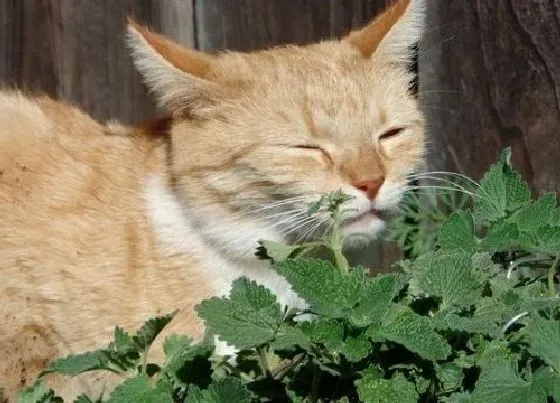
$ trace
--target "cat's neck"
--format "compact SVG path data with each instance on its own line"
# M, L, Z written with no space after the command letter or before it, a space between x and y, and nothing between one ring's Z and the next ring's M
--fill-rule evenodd
M278 235L273 233L261 224L254 222L237 220L233 222L226 220L213 220L209 218L209 222L201 224L200 218L193 217L196 212L190 212L169 183L164 173L150 175L145 180L144 197L148 215L154 229L156 240L161 254L168 256L188 255L188 262L197 262L197 267L185 267L186 270L204 271L206 280L212 285L216 295L224 295L228 293L233 280L241 276L245 276L271 289L278 297L279 303L290 306L303 307L305 303L293 293L285 280L274 272L268 261L260 261L254 255L260 239L280 240Z

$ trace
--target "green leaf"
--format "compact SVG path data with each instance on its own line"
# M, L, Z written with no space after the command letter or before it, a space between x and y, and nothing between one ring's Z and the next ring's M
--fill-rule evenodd
M74 403L95 403L94 401L90 399L87 395L84 394L80 394L74 401Z
M441 384L442 390L447 393L457 390L461 388L464 376L463 370L460 366L453 362L441 364L436 366L436 375Z
M229 298L223 297L214 297L204 301L195 307L198 314L204 321L210 332L218 335L219 339L240 349L255 347L273 341L279 327L283 320L283 313L275 297L269 290L253 281L243 277L234 281L231 289Z
M537 201L523 208L517 212L513 218L513 220L517 225L520 231L533 233L544 227L550 226L550 221L556 207L557 202L555 193L549 193L544 195Z
M340 351L343 346L344 328L341 322L321 320L302 324L302 331L315 343L320 343L325 345L329 349L333 351Z
M475 190L477 196L475 208L475 217L482 222L494 222L505 217L510 213L518 209L526 204L530 201L530 191L528 186L518 173L512 170L510 161L511 157L511 149L507 147L501 155L498 162L492 166L484 176L480 183L480 187Z
M172 338L173 341L168 344L166 354L166 363L161 372L168 378L182 386L186 386L189 384L195 384L205 386L209 383L212 371L209 359L214 350L214 346L207 344L196 344L192 345L184 344L180 345L178 342L180 337Z
M101 369L113 370L109 363L107 351L105 350L96 350L96 351L75 355L70 355L56 360L50 363L48 367L42 372L41 376L51 373L57 373L72 377L84 372Z
M363 296L352 310L350 316L350 321L354 326L365 327L375 322L379 322L387 311L398 290L398 286L397 275L391 274L383 274L376 277L366 285Z
M529 343L529 351L540 358L552 367L558 373L560 373L560 322L558 321L547 320L535 315L531 320L529 324L525 327L524 332Z
M134 342L140 351L147 351L157 336L172 320L179 310L177 310L169 314L163 316L151 318L139 329L133 339Z
M192 385L189 388L187 400L190 403L251 403L251 394L239 379L230 377L221 379L212 383L205 391L197 387Z
M385 316L380 326L373 325L368 329L367 334L376 342L386 340L395 342L403 345L410 351L416 353L423 358L432 361L444 359L451 353L451 348L444 338L435 332L433 323L428 317L420 316L407 307L401 305L393 304L389 311Z
M426 295L441 298L441 310L446 310L451 307L455 306L462 307L467 307L473 304L481 296L483 285L477 276L474 272L471 254L458 252L460 253L436 253L427 255L421 258L416 262L416 266L421 268L414 273L414 277L411 281L411 293L414 295Z
M538 391L535 393L542 393L542 394L553 398L555 402L560 402L560 375L548 368L541 368L534 373L531 380L533 390Z
M192 343L192 339L185 335L178 335L174 334L167 337L163 343L163 347L166 358L166 361L170 359L178 353L188 347Z
M305 248L301 245L288 245L281 243L270 241L265 240L261 240L259 243L259 247L256 254L259 258L264 259L270 259L275 263L283 261L287 259L296 255Z
M495 337L499 336L500 328L496 323L497 318L485 316L460 316L453 313L440 313L434 317L434 321L436 329L441 330L451 330L455 332L477 333Z
M284 349L289 349L294 346L298 346L305 349L309 348L311 346L311 342L308 336L300 329L286 324L282 324L277 331L274 341L272 343L273 348L281 350Z
M289 259L279 263L275 267L276 271L287 279L296 293L309 304L314 312L332 318L344 318L361 299L366 281L364 273L359 270L354 270L348 274L344 273L325 261L314 259Z
M481 242L481 249L494 252L507 250L515 248L521 244L521 238L516 224L509 222L500 222L493 225L490 229L487 235Z
M53 390L48 387L43 381L38 381L33 385L25 389L18 391L16 397L16 403L62 403L63 401L60 397L56 396Z
M118 353L123 354L127 354L133 352L138 351L138 346L134 342L131 336L120 327L116 326L114 333L114 344L116 349Z
M172 393L171 389L167 391L156 388L155 390L152 384L147 376L142 374L134 378L127 379L114 389L106 403L151 403L155 402L162 403L173 403Z
M560 227L552 227L550 226L545 228L541 228L535 235L537 246L536 244L536 248L541 251L553 254L558 254L560 251Z
M444 397L441 399L442 403L470 403L472 398L471 399L471 395L467 392L457 392L459 393L454 393L452 394L448 397Z
M372 349L372 345L368 338L365 334L361 334L356 337L349 336L345 341L342 348L342 352L350 362L358 362L366 358L370 353Z
M473 217L469 212L459 211L451 214L448 220L440 229L438 238L440 245L443 249L448 249L469 252L474 252L477 248L477 241L475 235Z
M501 403L541 403L546 402L546 394L541 384L534 386L529 382L520 377L511 362L503 360L494 362L485 368L483 368L472 395L472 403L486 403L490 402Z
M362 376L357 382L357 388L359 397L362 402L369 403L417 403L419 397L414 384L406 379L401 373L397 373L392 379L386 379L380 378L377 368L371 368L362 372Z

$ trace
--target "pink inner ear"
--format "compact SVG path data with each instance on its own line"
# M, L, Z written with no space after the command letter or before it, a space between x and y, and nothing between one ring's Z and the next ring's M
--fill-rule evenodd
M201 78L205 78L209 75L213 56L194 50L185 48L179 44L163 36L151 31L148 27L139 24L129 19L129 26L141 35L148 44L161 56L175 67L194 76Z
M348 35L346 39L361 52L364 57L368 58L374 53L381 42L391 29L400 19L403 16L411 2L411 0L397 0L397 2L392 5L365 27Z

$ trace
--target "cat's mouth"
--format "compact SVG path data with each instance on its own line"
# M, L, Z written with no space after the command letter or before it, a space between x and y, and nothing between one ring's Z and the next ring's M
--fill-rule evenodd
M384 221L386 220L386 212L382 210L374 209L370 209L358 215L345 219L342 224L346 226L366 221L369 221L373 219Z

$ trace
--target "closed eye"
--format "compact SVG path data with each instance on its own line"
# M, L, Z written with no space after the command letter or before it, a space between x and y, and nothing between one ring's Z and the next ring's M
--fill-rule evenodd
M322 147L314 145L309 145L304 144L300 145L297 145L293 147L295 148L304 150L317 151L321 152L328 161L332 164L333 162L331 155L324 149Z
M384 140L395 137L401 133L404 129L405 128L393 128L389 130L388 130L381 135L379 136L379 140Z

